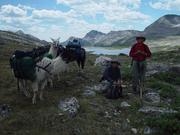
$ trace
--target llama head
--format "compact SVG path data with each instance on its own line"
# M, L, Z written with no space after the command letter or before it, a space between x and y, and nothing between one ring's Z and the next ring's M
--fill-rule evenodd
M49 51L50 52L48 53L53 55L53 58L57 57L58 52L58 48L60 44L59 39L61 38L56 39L56 40L52 38L51 37L52 43Z
M60 38L56 39L51 38L53 47L57 48L60 44L59 39L60 41Z

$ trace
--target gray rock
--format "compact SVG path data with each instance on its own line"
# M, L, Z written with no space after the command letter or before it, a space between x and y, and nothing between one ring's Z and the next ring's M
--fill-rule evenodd
M145 106L141 108L137 111L144 113L151 114L164 114L175 113L179 113L177 111L172 109L160 107L149 106Z
M105 116L103 117L107 118L111 118L113 117L109 114L110 113L106 111L105 114Z
M121 107L129 107L132 106L127 103L128 102L123 101L122 103L121 101Z
M4 119L5 118L9 117L11 110L12 110L9 105L3 104L4 105L0 105L0 120Z
M78 109L80 108L79 101L74 97L70 98L66 98L65 100L61 100L58 106L60 110L61 110L68 113L69 116L72 117L76 116L77 112L78 114Z
M169 66L167 64L159 63L150 63L147 67L147 71L146 76L149 77L147 76L152 76L153 75L161 72L165 72L169 70Z
M130 126L126 120L123 120L122 123L121 127L123 131L128 131L126 130L130 129Z
M137 134L138 132L136 128L131 128L131 130L133 134Z
M169 71L177 74L180 75L180 65L175 65L171 67L170 66Z
M145 101L152 104L156 104L160 103L160 97L159 93L154 92L150 92L146 94L145 93L144 99Z
M96 93L94 91L90 90L85 90L83 94L83 96L89 97L94 96L96 96Z
M148 126L146 127L145 127L143 132L144 134L145 135L156 134L160 131L156 128L151 128Z
M108 86L109 85L107 81L103 81L103 82L97 85L95 85L93 89L98 92L102 92L106 90Z
M145 127L144 129L144 133L145 135L153 133L151 131L151 128L149 127Z

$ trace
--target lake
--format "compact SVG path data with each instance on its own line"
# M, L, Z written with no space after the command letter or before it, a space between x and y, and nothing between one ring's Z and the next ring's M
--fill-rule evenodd
M118 49L107 48L101 47L85 47L86 51L88 52L92 52L92 54L97 54L97 55L101 54L108 55L119 55L121 52L121 54L125 54L128 55L130 50L130 48Z

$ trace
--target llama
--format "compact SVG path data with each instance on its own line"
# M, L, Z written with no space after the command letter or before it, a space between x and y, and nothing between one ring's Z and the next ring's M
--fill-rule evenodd
M53 78L51 77L56 74L62 72L60 71L64 70L64 66L66 66L67 62L63 57L64 56L58 56L57 58L50 60L52 59L46 58L46 57L42 59L38 64L37 62L36 73L36 80L32 82L33 95L32 102L34 104L36 104L36 99L38 91L39 89L40 91L39 97L41 101L42 99L43 101L43 91L46 85L47 85L47 80L48 82L49 78ZM46 69L43 68L46 67ZM48 65L50 66L47 66Z

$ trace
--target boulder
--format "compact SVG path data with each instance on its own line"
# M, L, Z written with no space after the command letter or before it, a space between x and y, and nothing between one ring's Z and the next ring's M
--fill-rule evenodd
M137 111L148 114L164 114L175 113L179 113L177 111L169 108L158 107L150 106L145 106L141 108Z
M167 72L169 70L169 66L167 64L159 63L150 63L147 67L147 71L146 76L148 76L146 77L151 76L155 74L162 72Z
M83 94L83 96L89 97L94 96L96 96L96 93L94 91L90 90L85 90Z
M136 128L131 128L131 130L133 134L137 134L138 132Z
M150 92L144 95L144 101L149 103L152 104L159 104L160 102L160 97L159 93L154 92Z
M169 71L174 73L180 75L180 65L175 65L171 67L170 66Z
M65 100L62 100L60 101L58 106L60 110L62 110L64 112L69 113L67 114L71 117L77 116L76 115L78 112L79 107L80 109L79 101L74 97L70 98L66 98Z
M108 86L109 85L107 81L102 81L104 82L99 83L101 84L95 85L93 89L98 92L102 92L106 90Z
M5 118L9 117L11 110L10 106L6 104L2 104L4 105L0 105L0 120Z
M122 101L124 102L121 102L121 107L130 107L132 105L129 105L126 101Z

